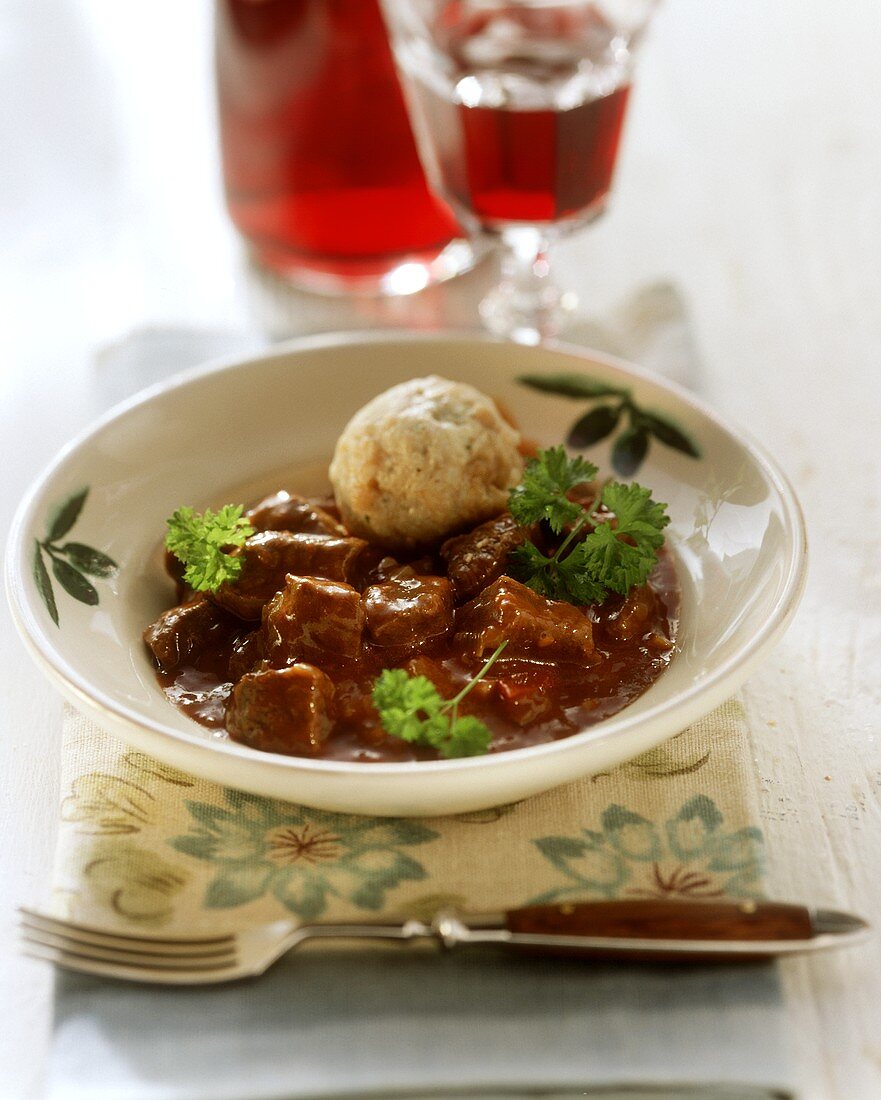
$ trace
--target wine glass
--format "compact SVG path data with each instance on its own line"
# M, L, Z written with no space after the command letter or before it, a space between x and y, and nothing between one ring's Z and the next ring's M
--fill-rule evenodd
M634 53L657 0L382 0L421 156L431 186L450 204L468 230L496 235L502 243L501 280L479 305L482 318L488 330L529 344L554 335L577 302L572 291L561 292L550 277L548 250L554 240L593 220L603 211L611 183L630 90Z

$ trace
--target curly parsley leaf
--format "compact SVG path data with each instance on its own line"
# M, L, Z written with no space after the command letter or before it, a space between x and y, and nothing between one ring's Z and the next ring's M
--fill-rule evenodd
M597 581L585 570L581 542L568 556L559 559L542 554L530 541L512 550L510 560L517 579L548 599L570 602L579 605L601 602L607 594L605 586Z
M557 597L579 605L585 605L602 602L608 594L606 583L600 574L591 567L590 555L588 544L592 535L580 543L564 558L555 565L563 594Z
M619 537L624 536L632 538L643 551L660 549L664 541L663 530L669 522L665 504L651 500L651 491L636 483L626 484L610 482L603 487L602 502L616 517L615 535Z
M522 523L517 511L530 516L529 522L564 515L572 527L553 555L546 555L528 540L511 552L512 575L543 596L580 605L602 602L612 591L625 595L633 585L645 583L657 561L657 552L664 543L663 530L669 522L665 505L652 501L650 491L637 484L607 483L589 508L574 504L564 495L572 485L594 478L596 469L567 458L562 447L539 452L532 470L528 465L522 484L512 491L509 504L516 519ZM597 514L601 502L609 514ZM590 523L593 529L586 535L581 534ZM583 477L589 467L590 477Z
M423 739L427 722L438 715L443 704L443 700L433 683L424 676L411 676L403 669L385 669L376 681L372 693L373 702L380 714L384 729L393 736L412 743L420 743Z
M492 737L491 730L475 716L464 715L451 722L448 730L441 739L434 741L434 746L444 757L453 758L481 755L487 753Z
M244 517L242 505L225 505L215 512L208 508L201 514L187 506L179 508L167 521L168 528L165 545L186 567L184 575L185 582L196 591L214 591L227 581L235 580L241 572L243 561L225 551L229 548L243 546L247 538L254 533L254 529Z
M508 643L503 641L480 670L453 699L444 700L433 683L424 676L411 676L403 669L384 669L374 684L372 698L386 732L407 742L431 747L447 758L481 755L487 752L492 739L491 730L475 716L458 714L458 705L473 688L484 678Z
M602 493L602 502L614 516L614 521L600 522L576 549L580 554L580 567L588 575L599 580L609 589L625 596L632 586L645 583L657 561L657 552L664 543L663 530L669 522L664 505L653 501L649 490L635 483L627 485L613 481L605 486Z
M541 552L531 541L527 540L512 550L509 556L509 563L515 577L535 591L550 598L560 598L555 593L554 574L548 570L553 560Z
M644 583L657 560L654 552L647 553L620 539L610 523L602 523L579 545L581 567L588 576L602 577L602 586L626 596L632 586Z
M541 451L527 463L522 480L512 491L509 498L509 508L515 520L525 526L544 520L548 522L555 533L560 533L564 526L578 519L583 510L579 505L568 500L566 493L575 486L593 480L598 472L597 467L580 457L570 458L562 445Z

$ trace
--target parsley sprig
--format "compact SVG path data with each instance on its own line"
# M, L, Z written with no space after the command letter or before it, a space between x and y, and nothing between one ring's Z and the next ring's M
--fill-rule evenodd
M185 566L184 581L196 591L213 591L226 581L236 580L243 566L242 559L226 552L227 548L243 546L247 538L254 533L254 529L244 517L242 505L225 505L215 512L207 508L202 514L187 506L177 509L167 521L168 528L165 545Z
M528 539L511 553L511 565L515 577L548 598L584 605L603 601L611 591L626 595L631 586L644 583L657 562L657 553L664 541L663 530L669 522L665 505L652 501L650 491L635 483L627 484L611 481L599 488L589 508L568 500L567 490L597 477L597 468L580 457L570 458L561 446L541 451L527 464L522 482L510 493L509 508L517 522L528 526L544 519L558 536L567 525L572 525L553 555L546 555ZM590 533L575 543L588 525L593 525Z
M516 521L525 526L544 520L548 522L555 533L560 533L565 525L579 519L583 510L579 505L569 500L565 493L577 485L592 481L599 471L596 466L580 457L569 458L561 445L539 452L539 457L528 462L523 480L512 490L509 499L509 510Z
M491 730L475 716L458 714L459 704L487 674L508 644L504 640L479 671L452 699L444 700L433 683L423 675L411 676L403 669L385 669L375 681L372 697L386 732L405 741L435 748L443 757L452 758L481 755L487 753L492 737Z

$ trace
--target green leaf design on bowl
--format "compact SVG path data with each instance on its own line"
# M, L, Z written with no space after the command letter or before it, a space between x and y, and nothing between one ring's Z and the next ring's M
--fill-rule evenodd
M35 539L33 573L37 590L55 626L61 625L58 606L47 562L51 563L52 575L65 592L79 602L89 606L98 606L100 597L97 589L88 578L108 579L117 573L117 563L107 554L84 543L74 542L59 543L71 530L81 515L89 493L88 485L64 500L52 513L45 540Z
M638 405L629 387L616 387L583 374L522 375L517 380L531 389L569 399L593 401L617 397L617 403L604 402L581 415L573 424L567 436L568 446L577 449L587 448L613 435L623 418L627 423L614 440L611 457L612 466L620 476L632 477L646 459L652 439L690 458L699 459L702 453L697 441L668 414Z
M59 615L50 578L43 560L41 542L35 539L35 552L33 566L34 577L37 589L55 625L59 626Z

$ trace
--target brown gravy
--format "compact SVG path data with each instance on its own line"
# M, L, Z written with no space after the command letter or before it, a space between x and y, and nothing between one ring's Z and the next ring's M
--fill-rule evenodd
M679 590L672 556L666 546L642 595L643 606L651 608L631 631L624 620L632 610L633 593L627 600L615 595L603 604L584 609L592 625L597 660L592 663L547 663L521 658L500 659L462 705L462 712L477 715L494 735L489 752L497 753L561 739L619 712L648 689L671 661L678 620ZM366 640L357 659L325 654L319 665L334 685L334 721L328 737L309 756L366 763L436 759L436 753L385 734L370 700L374 681L384 667L406 667L417 674L428 662L444 696L449 698L478 671L484 660L466 654L451 634L422 643L415 651L406 647L375 646ZM234 653L260 626L227 615L220 624L215 623L192 655L175 669L156 673L168 700L192 719L224 736L226 705L235 685L229 671Z

